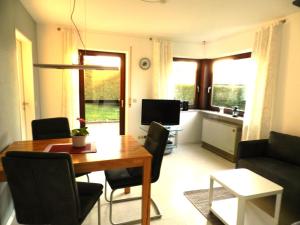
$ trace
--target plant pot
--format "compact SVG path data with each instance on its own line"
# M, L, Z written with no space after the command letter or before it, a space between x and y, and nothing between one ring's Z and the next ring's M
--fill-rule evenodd
M72 136L72 143L73 147L84 147L86 144L86 136Z

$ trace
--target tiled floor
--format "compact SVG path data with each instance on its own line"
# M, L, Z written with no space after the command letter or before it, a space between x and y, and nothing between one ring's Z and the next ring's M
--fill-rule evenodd
M164 156L161 175L158 181L152 185L152 197L159 207L163 216L161 220L153 221L150 224L157 225L210 225L206 220L183 195L184 191L204 188L208 188L209 184L209 173L219 170L233 168L233 164L206 150L202 149L200 145L180 145L172 154ZM140 202L132 202L130 203L121 203L115 206L114 207L114 214L115 222L121 222L127 219L137 219L140 215ZM108 204L104 199L104 195L101 198L101 207L102 225L109 225L109 211ZM92 225L96 224L97 218L97 211L95 207L93 211L89 216L84 223L84 225ZM97 182L104 183L102 171L101 172L91 174L91 182ZM130 196L136 196L141 194L141 188L132 188ZM122 190L115 195L124 196Z

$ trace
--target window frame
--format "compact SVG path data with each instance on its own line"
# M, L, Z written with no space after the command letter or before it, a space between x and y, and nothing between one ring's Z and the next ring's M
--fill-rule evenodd
M220 111L220 107L216 106L213 106L211 103L212 94L213 76L213 63L220 60L230 59L237 60L242 59L251 58L251 52L248 52L244 53L233 55L222 57L212 59L211 64L211 69L209 89L207 89L208 91L208 109L214 111ZM230 108L224 108L224 113L227 114L232 114L232 109ZM244 111L243 110L239 110L239 116L243 116L244 115Z
M180 62L178 61L185 62L193 62L197 63L197 68L195 76L195 85L194 96L194 100L193 104L189 104L189 109L197 109L199 106L199 97L200 87L199 82L200 84L201 70L201 60L199 59L185 58L177 57L173 57L173 62Z

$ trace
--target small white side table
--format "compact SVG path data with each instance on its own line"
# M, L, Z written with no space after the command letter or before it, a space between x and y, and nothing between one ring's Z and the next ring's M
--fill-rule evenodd
M209 201L210 211L216 215L221 221L228 225L244 225L244 220L246 204L248 200L272 195L276 195L275 212L272 221L274 225L278 224L281 202L282 195L283 189L282 187L267 179L247 169L234 169L230 170L226 170L214 173L210 176L210 180ZM235 198L213 201L213 192L214 180L220 184L231 193L235 196Z

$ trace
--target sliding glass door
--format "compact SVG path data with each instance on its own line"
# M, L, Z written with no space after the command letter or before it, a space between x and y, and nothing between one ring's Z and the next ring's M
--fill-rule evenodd
M119 53L113 53L81 50L79 51L80 57L80 63L86 65L97 65L111 67L118 67L120 70L80 70L80 82L79 86L80 94L80 114L81 118L85 118L89 130L98 134L108 135L109 134L114 135L125 134L125 54Z

